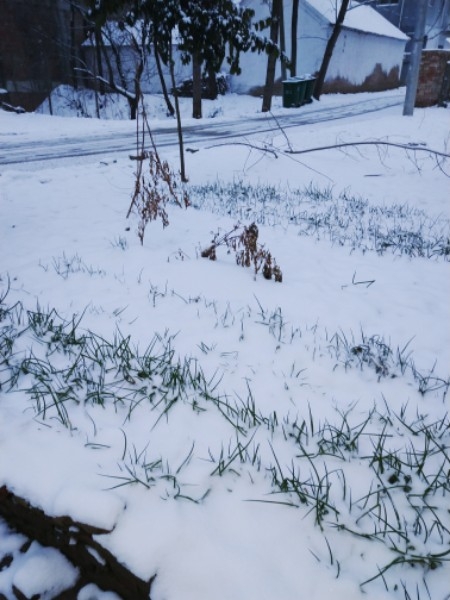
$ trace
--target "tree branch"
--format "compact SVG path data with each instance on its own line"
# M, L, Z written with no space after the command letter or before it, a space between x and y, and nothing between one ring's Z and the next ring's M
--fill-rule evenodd
M205 147L206 150L219 147L232 145L235 146L243 146L263 152L271 154L276 158L278 158L278 151L275 149L267 145L260 146L249 142L245 142L241 141L242 142L228 142L218 143Z
M105 84L113 91L131 100L136 100L136 95L128 90L112 81L109 80L104 77L99 75L95 75L92 71L86 68L82 68L76 67L75 70L91 77L92 79Z
M115 556L93 538L97 535L111 532L72 520L69 516L53 517L48 515L41 509L33 506L25 499L11 492L6 486L1 486L0 491L0 516L4 518L9 527L44 546L50 546L60 551L73 565L79 569L80 577L75 587L89 583L94 583L102 590L115 592L124 600L149 600L150 589L154 577L147 582L139 578L118 561Z
M432 155L446 158L450 158L450 154L432 149L428 148L428 147L413 143L407 144L376 140L369 141L353 142L347 142L324 146L300 150L290 150L284 151L288 154L303 154L333 149L337 149L346 147L369 146L386 146L400 148L405 150L426 152Z
M251 149L257 150L263 153L273 154L274 158L278 158L278 154L283 154L281 155L288 156L292 160L307 169L327 179L331 182L333 181L329 176L306 164L294 158L293 157L294 151L284 151L273 147L267 144L262 145L258 145L248 142L242 142L226 142L214 144L210 146L205 147L206 150L213 148L230 145L239 145L247 147ZM192 149L189 150L192 152Z

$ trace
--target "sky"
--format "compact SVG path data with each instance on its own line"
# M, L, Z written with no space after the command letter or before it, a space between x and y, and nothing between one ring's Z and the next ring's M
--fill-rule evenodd
M448 396L450 337L448 300L449 160L421 150L450 151L449 108L415 109L413 117L403 117L400 105L365 115L262 133L225 142L200 142L186 156L188 208L167 202L168 227L158 219L146 224L142 245L137 234L140 216L135 209L126 217L135 187L137 164L126 153L0 166L0 331L4 358L0 372L0 483L52 516L70 515L74 520L108 531L95 539L144 581L156 575L151 590L152 600L292 600L425 598L448 600L450 521L448 506L449 435ZM35 542L23 552L24 537L0 521L0 558L12 557L0 572L0 593L13 599L12 585L26 595L50 599L76 583L77 571L60 553ZM67 94L52 99L61 115L0 113L0 145L13 139L31 147L39 139L54 144L68 137L134 131L135 124L123 119L98 120L69 117ZM239 237L255 222L261 252L275 259L282 272L281 284L239 264ZM245 119L259 114L261 99L228 95L204 104L205 128L210 120ZM159 98L147 99L151 126L170 126ZM116 595L87 584L78 594L78 600L118 600ZM369 141L398 143L411 149L380 145L341 147L295 155L292 151ZM159 150L180 190L176 146ZM337 107L355 100L354 96L324 96L319 106ZM219 239L215 262L201 256L203 250ZM274 101L273 116L285 114L280 97ZM141 190L152 180L145 162ZM183 106L184 122L190 124L188 99ZM114 103L115 117L124 110Z

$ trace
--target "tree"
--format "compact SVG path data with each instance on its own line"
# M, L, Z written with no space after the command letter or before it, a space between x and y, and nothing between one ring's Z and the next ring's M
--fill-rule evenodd
M106 84L115 92L122 95L127 99L130 110L130 119L135 120L141 93L141 80L145 69L150 32L150 26L148 20L142 19L132 27L122 19L117 21L105 23L101 29L100 34L96 39L96 44L100 45L101 52L100 61L100 68L102 63L101 58L105 61L108 73L107 79L102 75L103 71L99 71L97 78L101 83ZM122 50L125 46L128 50L129 55L125 65ZM119 81L114 78L117 72ZM114 67L110 58L114 60Z
M219 73L225 58L231 74L240 74L239 62L241 53L250 50L262 51L265 47L265 40L257 35L257 31L267 25L267 20L253 24L254 10L237 5L233 0L137 0L127 3L120 0L89 0L94 19L103 23L125 5L129 7L127 20L131 23L145 16L153 24L152 39L157 39L158 48L162 62L168 66L169 56L169 48L175 31L177 31L179 51L184 64L192 64L194 82L193 115L196 119L201 117L201 85L199 81L204 71L211 76Z
M160 79L161 87L168 111L168 113L172 116L176 113L169 96L163 72L157 39L155 37L153 40L153 44L155 60L156 65L159 79Z
M273 0L272 5L270 29L270 40L273 47L268 47L268 58L266 76L266 80L264 88L262 108L262 112L270 112L275 78L276 62L279 55L278 49L278 37L282 15L282 0Z
M293 78L296 74L297 54L297 42L298 22L299 4L299 0L293 0L292 8L291 21L291 50L290 69L290 73Z
M333 27L331 35L327 43L323 59L317 78L313 95L316 100L319 100L322 93L323 86L330 61L344 21L350 2L350 0L341 0L341 4L340 9L337 15L336 21Z
M97 55L97 68L96 79L104 85L103 67L102 62L106 64L109 76L107 82L109 88L125 96L132 107L131 111L135 116L140 96L140 78L143 74L147 56L153 51L157 72L169 115L175 114L175 108L170 100L163 72L162 64L168 67L172 56L171 35L176 26L177 14L174 8L179 2L151 2L115 0L87 0L91 25L94 32L100 32L100 39L96 41ZM124 70L122 56L125 46L134 53L133 81L130 90L130 76L129 69ZM121 38L115 34L115 41L110 34L112 21L118 22L124 34ZM114 61L114 68L111 69L110 53ZM104 40L107 40L109 51L105 47ZM118 81L114 82L117 75Z
M280 4L280 29L279 33L280 37L280 51L282 55L286 55L286 38L285 34L284 13L284 5L282 0ZM281 61L281 80L285 80L287 76L287 66L285 61Z
M161 86L169 114L176 114L178 122L179 118L177 111L178 102L175 102L176 107L174 108L169 98L167 87L163 74L162 63L168 68L170 75L172 88L175 89L176 85L173 66L173 45L172 40L179 16L178 1L174 0L146 2L145 6L141 6L140 10L135 9L130 17L133 21L143 16L149 20L151 25L151 32L150 37L153 44L154 55Z
M92 19L97 23L103 24L125 7L127 11L125 20L127 24L132 25L142 18L147 19L151 26L149 40L156 44L158 55L162 62L168 67L171 74L172 86L176 88L174 77L174 61L172 43L176 31L178 38L178 47L182 61L186 64L193 63L193 116L201 119L201 89L202 67L211 76L219 73L223 63L226 59L231 74L240 74L240 54L249 50L260 52L270 46L264 38L259 36L258 31L267 26L268 20L253 23L254 11L237 5L233 0L135 0L128 2L121 0L89 0ZM183 155L181 122L178 104L178 98L175 93L175 107L180 145L181 177L185 180Z
M193 69L193 118L201 118L201 93L203 69L208 76L210 88L214 88L215 76L220 72L223 63L226 58L231 75L240 73L239 61L241 53L253 49L262 49L262 42L255 33L252 22L254 11L237 5L233 0L180 0L181 15L178 27L180 38L180 49L183 62L187 64L192 61ZM212 95L217 94L217 90L211 89Z

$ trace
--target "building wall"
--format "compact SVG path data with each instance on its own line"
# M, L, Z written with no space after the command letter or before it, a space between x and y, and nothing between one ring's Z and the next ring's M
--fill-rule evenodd
M450 75L450 50L423 50L422 55L419 76L419 80L415 105L418 107L432 106L444 101L449 100L448 93L448 88L445 92L443 88L444 82L444 78Z
M405 41L377 36L344 29L339 36L324 86L324 92L346 92L377 91L395 88L400 85L400 71L403 59Z
M400 86L400 73L406 41L344 28L342 28L329 67L324 88L324 92L341 92L374 91L388 89ZM297 75L316 73L320 68L327 41L331 33L331 25L307 7L306 3L301 2L298 22ZM249 92L260 93L265 80L267 57L250 53L242 57L242 76L232 78L232 90L240 93ZM284 16L285 24L287 53L290 54L290 29L292 6L292 0L285 0ZM257 18L269 15L269 6L258 1L248 1L257 12ZM281 79L281 68L278 61L276 78Z
M76 15L67 0L0 0L0 86L8 90L8 100L11 104L23 106L26 110L33 110L58 83L68 82L73 83L72 72L73 55L76 42L74 35Z
M0 87L8 89L10 103L32 110L60 83L85 83L81 74L75 75L74 67L82 64L82 56L77 50L83 37L83 24L80 14L76 13L68 0L0 0ZM384 37L343 29L332 59L325 84L325 91L346 92L364 90L386 89L398 85L397 68L401 63L404 42ZM315 73L319 68L331 29L329 24L308 7L307 3L301 0L298 28L297 75ZM263 54L249 53L241 56L242 75L231 77L231 90L239 93L260 92L265 80L267 57ZM142 87L145 92L157 92L161 90L152 56L150 56ZM269 15L269 3L264 0L242 0L256 10L258 19ZM292 0L284 0L285 17L286 49L291 47L290 39ZM95 70L93 49L84 48L85 57L91 70ZM190 75L192 69L178 64L177 69L178 81ZM129 80L131 84L133 70L133 55L125 51ZM277 79L281 81L281 69L279 61L277 67Z

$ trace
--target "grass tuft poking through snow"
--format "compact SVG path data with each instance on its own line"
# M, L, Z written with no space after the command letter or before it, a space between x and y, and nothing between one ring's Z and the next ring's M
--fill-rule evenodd
M383 560L360 585L364 588L379 578L387 586L401 586L401 567L420 567L420 572L437 569L450 562L450 528L448 523L450 419L444 410L438 418L411 412L406 402L398 411L377 404L362 418L356 404L344 411L337 408L332 418L320 419L310 405L308 418L275 409L267 414L261 411L250 387L246 398L218 392L219 382L208 379L194 358L177 357L171 335L155 336L145 351L141 353L129 337L117 332L111 340L82 329L82 316L65 322L54 309L26 311L20 302L8 307L5 293L0 306L0 345L3 357L0 388L5 395L21 392L39 420L50 425L55 420L73 432L83 427L80 412L92 405L116 413L116 426L123 432L123 446L115 458L118 470L104 475L111 490L137 484L167 500L190 501L196 504L206 503L216 478L241 477L264 481L265 493L257 492L247 501L299 508L305 519L312 520L327 542L330 563L340 574L339 537L359 538L361 545L380 544L384 547ZM329 339L329 353L346 368L373 369L379 378L406 377L416 381L421 394L439 391L444 400L450 383L431 374L427 376L418 374L406 349L394 352L378 335L352 342L341 332ZM185 417L189 412L204 422L200 439L195 438L176 464L151 442L156 430ZM261 309L258 324L279 343L297 344L298 339L285 330L281 313ZM138 447L127 431L127 423L150 417L152 424L145 447ZM191 468L193 462L203 462L202 467ZM196 448L207 448L206 458ZM221 423L213 428L211 418ZM220 439L213 431L223 431ZM170 443L164 450L171 454Z
M373 251L381 255L387 252L414 257L439 258L450 261L450 222L444 218L431 218L422 210L410 207L407 203L388 206L371 206L368 200L343 192L335 196L330 188L320 189L311 185L303 189L291 190L265 185L254 186L238 180L230 184L218 181L210 184L196 186L191 191L191 202L195 207L244 221L253 221L260 225L294 226L300 235L311 236L318 240L322 239L363 252Z
M152 579L151 600L324 600L364 600L448 600L450 551L450 424L448 406L449 374L449 284L448 133L446 109L417 110L410 120L400 117L399 93L324 98L298 111L283 109L279 97L270 116L259 113L261 99L223 96L215 120L238 115L243 121L226 123L225 133L244 143L233 145L196 122L186 129L188 182L178 182L176 140L160 97L146 100L160 160L158 168L144 152L128 157L136 132L133 123L0 113L0 140L7 149L4 161L48 156L48 141L64 154L83 152L85 142L98 155L3 165L0 184L0 486L56 520L66 515L96 532L94 541L143 582ZM76 570L58 556L0 522L0 597L73 595L78 600L118 598L84 578L69 592ZM282 266L282 286L265 280L260 274L274 277L275 264ZM284 149L328 148L324 151L287 155ZM90 112L74 98L63 109ZM215 264L200 255L210 239ZM181 211L170 186L191 204ZM134 192L141 193L140 203L125 216ZM355 116L353 111L375 109L382 103L390 108ZM192 103L187 98L183 111L190 116ZM378 140L392 145L372 146Z

